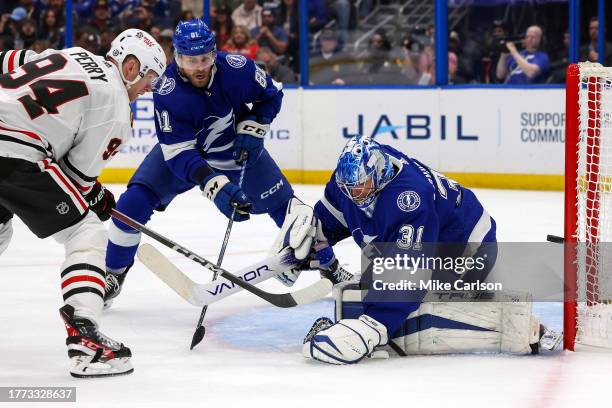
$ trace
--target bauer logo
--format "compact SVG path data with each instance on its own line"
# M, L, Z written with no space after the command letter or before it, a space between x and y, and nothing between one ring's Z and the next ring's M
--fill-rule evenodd
M420 205L420 197L417 192L411 191L405 191L399 195L397 200L397 204L400 209L405 212L410 212L416 210Z
M241 55L229 54L226 57L226 62L227 60L228 64L234 68L241 68L246 65L247 59L243 56Z

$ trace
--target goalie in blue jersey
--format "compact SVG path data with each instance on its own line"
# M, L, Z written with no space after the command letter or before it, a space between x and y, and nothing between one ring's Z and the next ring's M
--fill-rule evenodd
M217 52L213 33L201 19L179 23L174 34L175 61L168 66L153 88L156 131L159 142L145 158L128 184L127 190L122 194L117 203L118 210L143 224L147 223L155 210L163 211L177 195L198 186L206 197L213 201L221 213L238 221L248 220L250 214L268 214L280 228L289 213L307 224L313 219L312 210L295 198L292 187L264 147L264 139L270 128L270 124L280 111L283 96L282 85L274 80L251 60L239 55ZM106 260L107 280L105 303L106 308L119 293L135 255L141 234L114 218L110 228ZM277 278L289 286L294 282L297 274L288 273ZM292 240L306 248L306 252L300 255L296 247L296 256L308 256L309 247L300 238ZM318 264L322 269L336 260L330 258ZM240 179L242 167L246 165L242 184Z
M335 172L326 186L323 198L316 203L314 212L319 221L315 247L318 251L327 250L341 240L350 237L362 248L375 246L389 257L401 253L418 254L429 243L452 243L460 255L472 250L472 254L485 255L486 262L482 268L473 268L460 277L466 282L484 281L495 262L497 252L495 220L485 210L472 191L390 146L382 145L367 137L358 136L351 139L342 151ZM401 292L372 290L372 285L359 307L360 312L335 323L327 318L318 319L305 339L304 354L317 360L335 364L350 364L372 355L376 347L386 345L391 337L405 336L418 354L420 346L428 352L460 352L464 350L497 350L518 353L531 352L533 344L539 340L539 322L525 310L518 312L497 313L501 320L491 325L493 315L498 305L491 302L476 305L462 304L476 309L465 314L473 318L469 325L458 321L455 305L437 307L436 322L443 321L445 325L437 327L436 323L424 325L430 332L401 332L408 316L419 309L427 291ZM450 341L454 348L436 348L436 343L449 344L448 338L456 337L457 330L445 339L449 328L469 330L465 341L458 345ZM509 322L524 329L506 335L500 327ZM362 278L361 283L371 284L372 280Z

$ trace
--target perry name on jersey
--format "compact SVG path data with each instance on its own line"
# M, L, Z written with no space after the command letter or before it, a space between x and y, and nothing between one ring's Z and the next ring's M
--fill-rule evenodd
M61 50L50 49L38 54L30 50L12 50L0 53L0 90L0 156L23 159L32 162L48 159L54 160L83 192L87 193L104 166L118 151L119 146L131 137L130 109L128 95L115 65L79 47Z
M372 206L366 211L357 207L337 186L333 176L326 186L324 196L315 206L315 214L322 220L324 233L332 244L350 236L362 247L370 243L382 242L397 243L398 247L407 246L414 242L446 242L450 243L469 242L483 242L488 234L495 234L495 223L477 199L473 192L418 161L389 146L384 145L380 147L389 155L395 171L395 177L381 190Z
M199 88L192 86L187 79L181 76L176 63L169 64L163 76L156 82L153 91L156 119L156 132L166 162L171 171L181 180L188 181L195 170L205 165L221 170L239 169L232 158L232 149L236 133L236 124L248 116L259 123L269 124L279 112L283 96L281 84L276 82L252 61L243 56L219 52L207 87Z

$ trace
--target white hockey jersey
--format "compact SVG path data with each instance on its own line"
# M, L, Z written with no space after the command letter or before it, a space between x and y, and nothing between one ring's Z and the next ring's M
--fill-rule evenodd
M60 50L47 50L39 54L29 50L13 50L0 53L0 156L18 158L33 162L50 158L57 163L83 193L87 193L106 164L117 152L121 144L127 142L131 134L131 114L128 95L115 65L79 47Z

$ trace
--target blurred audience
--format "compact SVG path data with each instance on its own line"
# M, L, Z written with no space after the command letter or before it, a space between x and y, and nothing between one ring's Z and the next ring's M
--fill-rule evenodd
M243 25L235 25L233 28L230 39L222 49L224 51L235 54L239 54L254 60L257 52L260 48L256 41L251 38L250 33L247 27Z
M288 35L281 26L276 23L276 18L274 12L275 9L271 7L264 7L262 11L262 25L251 30L251 34L255 41L262 47L267 47L274 51L277 54L284 54L288 46Z
M379 28L371 37L369 43L368 48L362 55L358 56L360 74L358 78L358 83L363 84L400 84L405 83L405 79L401 72L401 68L395 61L391 54L392 49L390 41L385 31Z
M256 62L263 65L265 69L268 73L275 81L283 83L296 83L298 80L297 76L290 68L279 61L279 56L274 53L269 47L261 47L256 54Z
M497 78L508 84L522 84L541 83L545 82L548 76L549 68L549 58L546 52L540 50L543 34L542 29L538 26L534 25L529 27L526 32L523 44L524 50L518 51L516 44L511 41L506 41L505 46L507 51L502 52L496 70Z
M231 15L231 9L227 5L223 4L216 8L215 14L212 20L211 28L215 34L216 41L218 49L222 49L230 38L233 26Z
M235 26L245 26L248 30L252 30L257 27L261 26L261 15L262 7L257 4L256 0L243 0L242 4L233 11L232 16L232 21Z
M327 28L322 31L319 37L319 45L316 52L311 55L309 61L309 80L311 85L344 85L356 81L354 77L357 73L357 68L355 59L349 54L342 51L339 42L338 34L331 28Z

